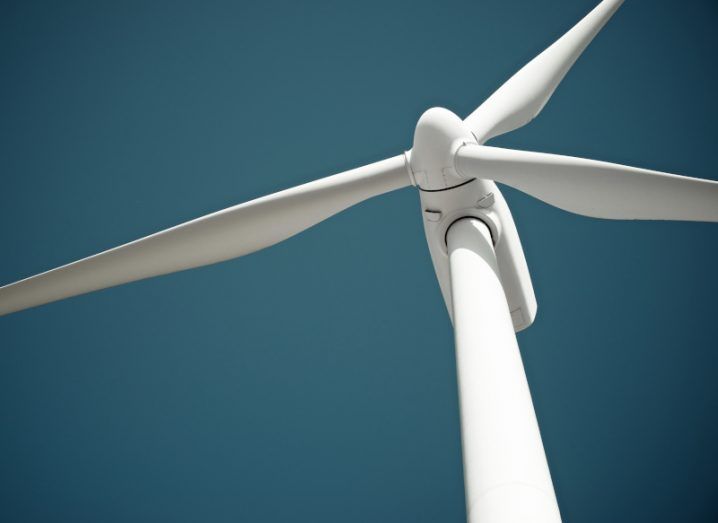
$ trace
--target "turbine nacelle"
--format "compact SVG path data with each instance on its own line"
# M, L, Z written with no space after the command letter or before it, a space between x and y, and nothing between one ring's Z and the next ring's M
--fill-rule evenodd
M452 296L446 238L449 228L460 219L470 217L479 219L488 226L494 243L500 278L504 287L515 330L519 331L531 325L536 315L537 305L525 258L514 222L508 207L500 191L493 181L465 175L456 168L456 157L459 150L468 145L478 146L473 134L459 117L446 108L430 108L420 118L415 129L413 149L406 154L412 182L419 190L425 231L432 260L449 315L453 318Z

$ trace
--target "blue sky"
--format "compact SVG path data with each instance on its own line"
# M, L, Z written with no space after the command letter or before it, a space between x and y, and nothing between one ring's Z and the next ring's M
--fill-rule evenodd
M232 262L111 289L0 318L0 519L4 521L463 521L465 517L452 331L428 256L415 191L406 189L358 206L276 247ZM398 153L410 147L414 124L423 111L439 104L464 117L516 70L592 9L594 1L497 0L465 2L260 3L212 2L5 2L0 20L0 200L0 282L10 282L230 205ZM718 345L714 336L718 224L601 221L568 214L506 188L540 303L536 324L518 336L564 521L715 521L718 459ZM495 145L581 156L718 180L714 158L718 134L716 2L628 1L585 53L537 120L518 131L494 140Z

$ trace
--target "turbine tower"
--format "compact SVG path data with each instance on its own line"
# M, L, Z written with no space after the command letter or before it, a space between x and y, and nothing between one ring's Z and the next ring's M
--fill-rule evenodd
M515 334L531 325L536 315L537 304L522 247L511 213L496 182L511 186L549 204L574 213L603 219L718 221L718 182L681 176L586 159L492 147L484 144L490 139L523 126L540 113L571 66L621 4L623 0L604 0L573 28L513 76L464 120L444 108L429 109L417 122L412 149L394 157L237 205L0 288L0 315L124 283L232 259L276 244L363 200L409 186L417 187L429 250L455 334L467 511L470 523L559 522L560 514Z

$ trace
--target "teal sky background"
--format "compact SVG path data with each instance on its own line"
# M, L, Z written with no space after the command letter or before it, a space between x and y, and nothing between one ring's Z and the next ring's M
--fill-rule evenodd
M231 262L118 287L0 318L0 520L7 522L399 522L463 522L465 514L452 331L427 252L415 190L406 189L361 204L278 246ZM408 150L416 121L427 108L441 105L464 117L515 71L592 9L595 0L517 0L382 2L1 2L0 8L0 283L13 281L227 206ZM718 520L718 345L716 341L718 224L602 221L571 215L506 188L540 303L536 323L518 337L564 522L712 522ZM537 120L520 130L492 141L495 145L575 155L717 180L718 4L713 0L628 0L576 65Z

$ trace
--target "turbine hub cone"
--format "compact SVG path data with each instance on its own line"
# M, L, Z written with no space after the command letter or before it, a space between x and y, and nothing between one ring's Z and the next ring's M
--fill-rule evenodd
M428 191L443 190L460 185L470 179L463 176L454 168L454 157L458 148L465 144L475 144L476 140L459 117L447 109L435 107L428 110L421 116L417 124L414 135L414 144L411 151L409 164L414 182L420 189Z

